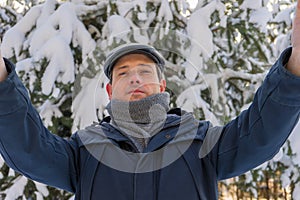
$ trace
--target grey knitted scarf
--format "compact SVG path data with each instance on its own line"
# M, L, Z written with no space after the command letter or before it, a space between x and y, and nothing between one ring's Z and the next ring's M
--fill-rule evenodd
M163 128L167 115L167 111L169 110L169 106L170 98L169 93L165 92L149 96L140 100L127 102L119 100L111 100L109 104L107 105L107 109L112 119L111 124L119 130L123 134L129 137L133 142L139 151L140 153L146 147L151 136L155 135L157 133Z

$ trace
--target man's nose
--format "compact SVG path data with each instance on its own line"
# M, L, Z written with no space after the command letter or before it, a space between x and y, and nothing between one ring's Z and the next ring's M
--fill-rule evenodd
M139 73L133 72L130 77L130 84L140 84L142 82L141 77L137 74Z

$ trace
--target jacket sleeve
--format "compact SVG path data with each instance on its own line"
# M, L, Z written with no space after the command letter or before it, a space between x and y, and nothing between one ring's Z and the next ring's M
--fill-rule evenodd
M5 63L9 72L10 72L6 80L0 83L0 152L6 163L13 169L31 179L53 186L72 192L75 192L78 171L76 166L77 148L76 140L66 140L50 133L43 125L38 113L31 104L27 91L16 74L14 69L14 65L5 59Z
M218 179L224 179L239 175L257 166L270 159L276 154L287 139L289 135L298 121L300 110L300 77L295 76L286 70L285 66L290 56L292 49L288 47L281 55L277 62L273 65L260 88L259 88L249 109L241 113L237 118L226 125L224 127L218 143L213 150L214 163L216 167Z

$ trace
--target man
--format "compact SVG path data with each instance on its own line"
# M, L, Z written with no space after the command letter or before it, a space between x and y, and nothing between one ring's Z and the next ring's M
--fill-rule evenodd
M169 97L165 91L166 83L161 74L164 67L164 59L155 49L147 45L133 44L122 46L114 50L108 57L104 65L105 73L111 82L106 86L110 101L107 108L111 116L98 123L74 134L68 141L52 134L44 127L38 114L31 104L25 88L15 73L14 65L7 60L0 60L0 151L7 164L17 171L34 180L75 193L77 199L122 199L126 200L137 199L196 199L217 199L217 181L241 174L272 158L287 138L298 120L300 112L300 7L298 4L293 31L293 47L285 50L271 69L263 84L258 90L251 106L234 120L223 127L211 127L209 122L195 120L191 114L177 109L168 109Z

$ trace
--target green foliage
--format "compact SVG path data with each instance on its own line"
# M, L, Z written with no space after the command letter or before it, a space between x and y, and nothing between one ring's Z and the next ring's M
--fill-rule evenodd
M217 80L217 93L211 85L203 86L199 91L201 98L209 107L208 111L212 112L220 124L226 123L240 113L242 108L252 100L255 91L274 60L278 55L273 44L280 36L289 35L291 25L284 22L269 21L266 31L262 31L262 27L250 21L252 9L242 10L241 6L245 0L232 0L228 1L222 0L225 7L225 17L218 11L214 11L210 17L211 22L209 26L213 36L214 52L212 56L204 61L205 67L197 69L199 73L194 81L188 81L186 71L181 65L187 61L184 54L184 50L189 49L193 41L186 34L187 22L195 10L188 7L184 15L179 1L168 1L172 14L173 20L168 22L164 19L158 19L158 14L162 4L158 1L147 1L145 15L148 17L154 14L153 20L149 22L149 28L144 30L145 21L139 19L139 15L143 10L138 4L127 11L124 18L131 21L134 26L139 29L139 34L149 39L149 43L161 50L168 63L165 73L168 86L167 90L171 95L171 107L178 107L177 97L192 86L204 85L201 75L213 75ZM102 72L102 65L107 52L117 45L130 41L137 42L133 30L118 41L115 37L109 45L107 41L110 34L105 33L104 27L110 15L120 15L117 1L109 1L104 6L82 13L78 17L90 34L92 38L98 45L89 57L84 60L82 56L82 48L71 41L69 45L72 51L76 68L75 82L65 84L57 81L56 86L60 91L58 96L52 94L46 95L42 93L42 78L49 62L46 58L34 63L33 69L28 73L20 71L19 74L29 91L32 102L39 109L47 100L53 105L57 105L62 116L52 116L52 125L47 126L50 131L62 137L69 137L72 132L73 119L72 102L84 88L81 84L83 78L91 79ZM271 198L277 198L290 197L282 187L280 177L286 168L281 162L274 162L264 169L251 170L251 174L241 176L231 180L230 183L224 182L219 183L220 193L220 199L225 198L225 192L229 193L233 199L241 199L258 197ZM21 15L8 6L0 9L6 14L0 16L0 36L17 23ZM0 180L0 190L3 191L11 187L18 176L9 176L9 168L3 164L1 171L3 176ZM73 194L49 187L49 195L44 199L69 199ZM34 193L37 189L33 181L28 181L25 191L25 197L35 199L36 197ZM203 107L198 107L193 110L196 117L201 120L206 120L206 115ZM29 11L31 6L36 5L38 1L26 1L24 12ZM88 0L83 4L89 6L96 6L102 2ZM198 8L205 7L214 1L199 1ZM22 50L22 55L25 59L30 54L28 48ZM279 5L291 6L291 2L279 1ZM278 10L271 14L274 16L283 9L278 5ZM292 150L289 145L287 155L293 156ZM290 186L293 192L293 184L300 181L298 177ZM56 4L57 7L69 1L65 0ZM18 55L11 59L16 63ZM214 99L213 92L219 95ZM85 63L85 69L81 69ZM103 113L99 113L101 119ZM6 195L2 194L1 199ZM164 35L159 33L164 31ZM34 76L35 81L31 81ZM250 176L252 181L248 181ZM30 36L29 32L26 37Z

